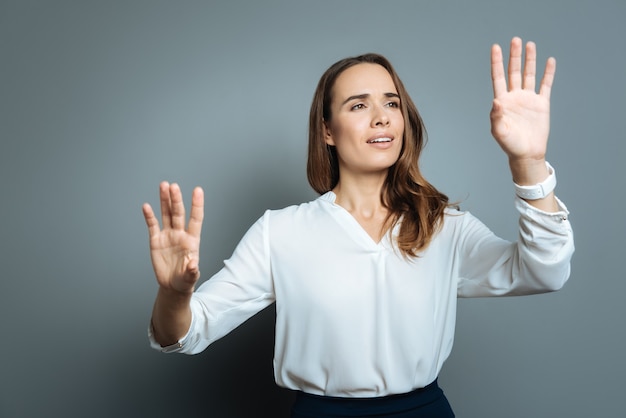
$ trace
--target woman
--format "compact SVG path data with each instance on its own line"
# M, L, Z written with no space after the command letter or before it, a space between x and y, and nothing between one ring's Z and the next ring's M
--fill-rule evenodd
M515 244L497 238L474 216L451 208L447 198L424 179L417 164L424 140L421 118L390 63L375 53L343 60L330 67L322 77L315 93L310 116L308 179L320 196L314 201L266 213L249 229L222 270L194 291L200 273L198 268L200 235L203 217L203 192L199 187L193 190L190 219L187 226L180 187L165 182L160 185L162 228L148 203L143 208L150 235L151 256L159 288L153 311L150 335L152 346L165 352L197 353L270 304L276 302L275 378L278 385L298 391L292 417L368 416L413 417L448 417L455 416L437 383L437 376L452 347L457 297L516 295L546 292L559 289L569 277L569 261L573 252L573 238L566 207L554 197L554 171L545 161L549 127L549 97L555 71L555 59L549 58L538 95L535 91L535 44L526 44L526 60L522 74L522 40L512 39L507 86L500 46L494 45L491 52L494 98L491 119L493 136L508 157L516 194L516 207L520 213L520 236Z

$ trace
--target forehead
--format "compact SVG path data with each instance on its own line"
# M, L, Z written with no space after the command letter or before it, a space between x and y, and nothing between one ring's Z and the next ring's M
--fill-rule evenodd
M334 98L347 97L356 94L360 94L367 93L372 94L379 93L398 93L390 73L382 65L371 63L360 63L349 68L343 71L337 78L332 89Z

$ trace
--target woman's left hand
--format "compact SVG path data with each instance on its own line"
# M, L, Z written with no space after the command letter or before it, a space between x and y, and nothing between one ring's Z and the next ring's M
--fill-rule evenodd
M513 181L519 185L533 185L544 181L549 175L545 160L550 124L550 95L556 68L555 58L549 58L537 94L536 89L536 45L530 41L526 45L526 56L522 71L522 40L516 36L511 42L508 70L508 87L503 64L502 51L499 45L493 45L491 52L491 67L494 95L491 117L491 132L508 157ZM544 211L553 212L560 210L552 192L544 198L530 201L528 203Z
M491 133L508 156L510 162L521 161L543 161L546 153L550 121L550 94L556 68L556 61L552 57L547 60L545 71L539 87L540 92L536 93L536 45L530 41L526 45L526 55L522 73L522 40L516 36L511 42L508 69L508 87L505 74L502 51L499 45L493 45L491 51L491 72L493 84L494 98L491 113Z

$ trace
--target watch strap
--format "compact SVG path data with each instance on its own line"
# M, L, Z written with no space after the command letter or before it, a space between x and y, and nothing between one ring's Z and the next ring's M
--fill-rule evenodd
M556 180L555 171L553 167L546 161L546 166L550 175L542 182L534 185L528 186L521 186L514 183L515 191L518 196L523 199L528 200L536 200L544 198L553 191L556 185Z

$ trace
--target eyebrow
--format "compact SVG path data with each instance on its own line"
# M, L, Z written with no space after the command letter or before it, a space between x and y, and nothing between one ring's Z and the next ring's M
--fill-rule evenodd
M349 101L356 100L361 100L369 98L371 95L368 93L363 93L365 94L360 94L351 96L347 98L347 99L343 101L342 106L349 102ZM395 98L400 99L400 96L396 93L389 92L384 94L385 97L391 98Z

